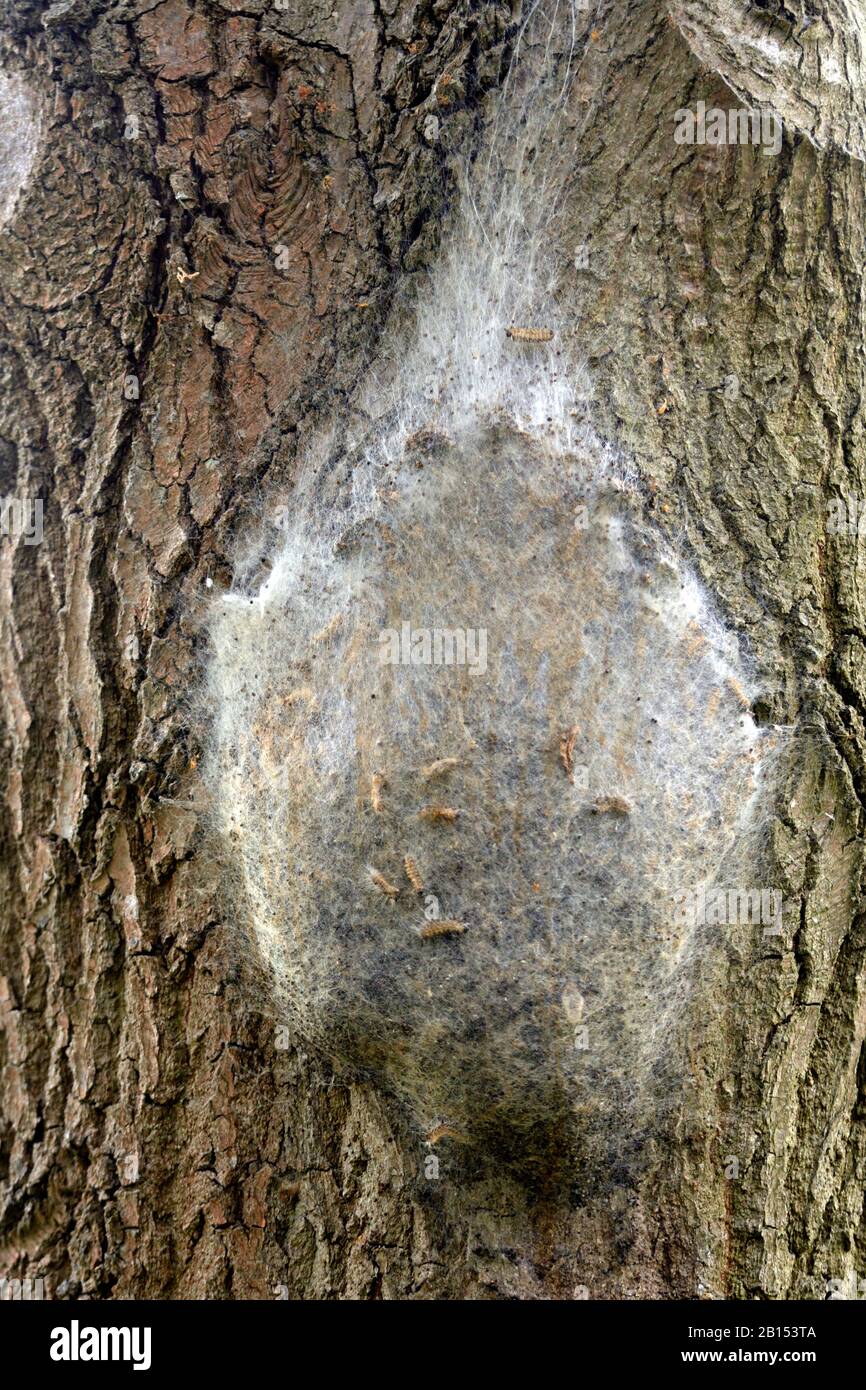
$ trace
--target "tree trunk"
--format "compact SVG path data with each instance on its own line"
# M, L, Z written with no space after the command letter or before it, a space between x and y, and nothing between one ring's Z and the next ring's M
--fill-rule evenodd
M230 581L237 536L290 487L301 452L371 363L395 297L432 265L456 190L455 159L477 141L513 52L517 14L505 0L198 0L10 0L2 5L6 143L2 311L2 495L45 499L42 543L2 540L3 909L2 1274L43 1279L51 1298L826 1298L830 1280L866 1274L866 917L860 907L866 779L866 635L857 538L827 525L834 500L863 497L864 7L833 0L806 30L786 9L727 0L593 4L577 11L576 131L558 222L562 293L592 377L594 430L634 462L649 524L682 551L757 664L765 692L754 711L760 725L792 726L768 802L764 881L780 885L790 909L781 938L747 937L689 1003L685 1069L667 1121L636 1172L612 1160L604 1182L542 1185L504 1163L476 1161L445 1135L436 1182L424 1174L431 1148L378 1086L288 1039L253 990L199 812L199 739L190 707L211 595ZM676 143L675 112L760 107L778 114L785 135L777 155L754 144Z

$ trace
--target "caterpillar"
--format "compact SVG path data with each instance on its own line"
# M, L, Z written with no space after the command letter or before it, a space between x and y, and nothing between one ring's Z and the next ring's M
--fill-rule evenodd
M506 329L506 334L512 341L531 342L548 342L552 340L554 335L552 330L545 328L532 328L512 326Z
M456 757L449 757L447 758L439 759L426 765L421 768L421 776L426 780L431 780L444 775L459 765L460 760Z
M465 924L455 920L439 920L441 921L430 922L421 929L419 934L421 939L429 939L445 935L456 935L463 934L466 930Z
M686 626L684 637L684 645L689 655L693 657L700 651L707 646L707 640L701 631L699 626L696 621L692 621Z
M370 799L373 811L378 814L382 812L382 805L381 792L386 784L386 780L382 774L374 773L371 779Z
M343 619L343 614L338 611L323 628L314 634L310 640L312 645L317 645L326 642L336 631L342 623Z
M559 756L567 776L572 780L574 770L573 757L574 745L579 729L576 724L562 734L559 745Z
M392 884L376 869L370 867L369 874L372 882L384 895L393 900L399 895L399 888Z
M429 805L422 808L419 812L419 818L433 822L453 822L457 820L460 811L453 808L439 805Z
M440 1123L433 1127L425 1136L425 1141L428 1145L435 1146L442 1138L451 1138L459 1142L464 1142L464 1136L448 1124Z
M415 861L409 854L404 857L404 867L407 878L417 893L419 894L423 892L423 883Z
M607 812L619 815L628 815L631 810L630 803L620 796L613 795L599 798L596 802L594 807L595 813L603 813Z
M420 429L406 440L406 450L415 450L423 452L429 455L451 445L452 441L448 435L438 430L432 429Z
M726 680L727 686L732 692L739 703L744 710L750 710L751 705L749 700L739 683L734 678L730 677Z

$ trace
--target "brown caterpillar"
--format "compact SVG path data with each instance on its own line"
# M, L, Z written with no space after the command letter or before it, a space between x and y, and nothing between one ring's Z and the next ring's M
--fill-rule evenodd
M453 822L457 820L460 811L453 808L439 805L429 805L422 808L419 812L419 818L433 822Z
M332 636L342 623L343 617L342 613L337 612L322 629L314 634L311 639L311 644L316 645L326 642Z
M690 656L694 656L707 645L706 639L701 631L699 626L695 621L691 621L686 628L683 641L686 649Z
M451 1138L459 1142L464 1142L464 1136L448 1124L442 1123L432 1128L425 1136L425 1142L430 1145L435 1146L438 1142L444 1138Z
M595 812L600 813L610 813L620 815L627 815L631 812L631 807L628 801L619 796L614 795L612 796L602 797L597 800L594 807Z
M378 814L382 812L382 805L381 792L386 784L386 780L382 774L374 773L371 779L370 799L373 811Z
M373 883L384 895L393 900L399 895L399 888L389 882L380 872L373 868L370 868L369 873Z
M443 920L429 923L421 929L419 934L422 939L429 939L445 935L456 935L463 934L466 930L465 924L455 920Z
M409 854L404 857L404 867L406 875L412 886L418 894L423 892L423 883L415 861Z
M739 683L734 678L730 677L726 680L727 686L732 692L739 703L744 710L750 710L751 705L749 700Z
M460 760L456 757L449 757L434 761L426 765L421 768L421 776L426 780L431 780L444 775L459 765Z
M506 334L512 341L531 342L548 342L552 340L554 335L552 330L545 328L532 328L512 326L506 329Z
M574 747L579 728L575 725L561 735L559 746L559 756L567 776L573 781L573 770L574 772L573 755Z

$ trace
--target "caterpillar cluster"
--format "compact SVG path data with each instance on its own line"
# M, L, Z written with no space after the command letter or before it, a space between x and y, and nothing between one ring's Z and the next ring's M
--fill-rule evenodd
M289 527L282 528L263 583L257 559L215 608L207 686L209 812L252 943L269 968L275 994L304 1042L378 1082L428 1134L444 1114L475 1147L527 1168L578 1139L598 1180L641 1156L689 1063L684 1018L698 970L710 971L724 948L716 928L671 920L670 897L716 881L759 882L738 864L759 840L767 745L751 714L756 687L746 648L724 627L700 583L654 525L627 459L592 428L589 388L579 363L510 346L575 343L564 319L548 218L564 145L559 119L569 100L570 40L543 0L529 9L535 29L525 81L507 82L488 150L466 165L466 196L430 277L411 277L420 301L417 329L407 338L405 303L385 332L382 358L358 387L349 419L315 440L297 466ZM436 629L484 635L485 665L427 656L382 660L381 632ZM504 273L503 246L527 272L516 286ZM436 899L418 916L425 880L447 905L442 921ZM576 1018L589 1045L575 1045ZM593 524L575 527L579 507Z

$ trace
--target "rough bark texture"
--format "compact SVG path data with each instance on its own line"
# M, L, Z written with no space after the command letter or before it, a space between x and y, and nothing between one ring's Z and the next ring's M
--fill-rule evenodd
M2 543L2 1233L0 1272L45 1279L50 1296L245 1298L575 1297L826 1297L828 1279L866 1273L866 994L866 918L861 907L866 786L866 630L858 540L827 535L827 503L842 493L863 497L864 7L835 0L803 35L783 7L635 0L587 14L579 78L588 110L566 199L568 234L590 254L566 285L596 385L596 427L635 456L659 527L680 533L731 622L748 636L775 694L762 718L798 727L796 753L773 815L770 870L800 911L782 945L743 944L724 985L697 1001L692 1073L674 1131L638 1186L615 1179L599 1197L528 1190L501 1172L473 1169L446 1138L439 1183L424 1181L424 1155L377 1093L290 1049L249 1000L193 810L197 751L185 709L207 580L224 581L231 536L265 491L286 486L300 441L368 361L397 284L431 257L450 184L441 142L422 133L432 112L456 146L471 139L483 93L501 79L511 6L462 0L290 0L285 9L257 0L61 0L3 3L2 69L21 75L38 111L39 154L2 241L2 492L47 498L42 545ZM786 141L777 159L751 147L674 145L673 112L701 100L724 107L766 102L783 116ZM712 389L733 372L741 384L736 400Z

